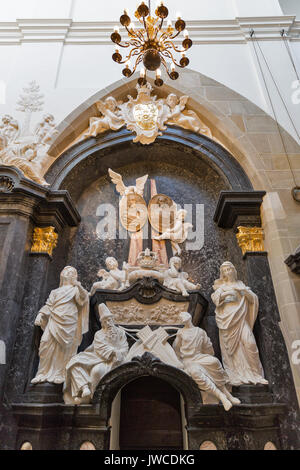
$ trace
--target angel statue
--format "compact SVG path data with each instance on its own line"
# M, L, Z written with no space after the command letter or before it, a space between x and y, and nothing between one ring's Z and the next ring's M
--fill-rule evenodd
M166 270L164 274L165 277L163 285L168 288L179 292L186 297L189 295L188 290L191 291L197 290L201 287L200 284L194 284L188 280L188 273L181 271L182 263L180 257L175 256L170 259L169 265L169 269Z
M122 196L127 196L130 194L137 194L143 197L144 189L145 184L148 178L148 175L144 175L144 176L136 179L136 185L134 186L130 186L126 187L123 182L122 177L121 175L117 173L110 169L108 169L109 176L111 177L112 182L116 185L116 189L118 193Z
M127 273L127 267L128 269L127 263L123 262L123 268L121 271L118 267L118 261L113 257L107 257L105 261L106 266L107 270L101 268L98 272L98 276L103 278L102 280L93 284L90 295L94 295L95 291L98 289L121 290L126 287Z
M166 240L171 240L172 247L173 249L174 255L180 255L182 251L179 245L183 243L187 238L189 229L193 227L191 223L185 222L185 218L187 214L186 210L181 209L175 214L175 219L174 226L168 229L160 235L152 237L157 241Z
M166 99L166 103L169 107L170 111L167 122L167 124L172 125L176 125L183 128L199 133L206 135L211 138L212 136L211 132L209 128L203 124L195 112L191 110L184 110L189 97L187 96L181 96L178 100L178 98L175 94L171 93Z
M114 97L110 96L103 101L105 102L99 101L96 104L98 110L101 115L100 117L94 117L90 118L88 131L82 137L85 138L92 136L96 137L98 134L110 129L113 130L118 130L124 126L125 122L120 111L118 103Z

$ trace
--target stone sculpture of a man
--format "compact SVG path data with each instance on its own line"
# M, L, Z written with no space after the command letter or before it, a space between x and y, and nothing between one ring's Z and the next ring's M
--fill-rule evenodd
M77 272L75 268L68 266L62 270L60 277L60 285L58 289L52 290L46 303L41 309L36 317L35 324L41 327L43 331L39 349L39 355L40 361L36 377L32 381L33 384L44 382L48 382L58 384L63 383L65 379L65 368L71 357L75 355L82 340L82 335L88 331L89 309L89 297L88 293L81 285L77 278Z
M173 347L178 357L182 362L184 366L184 371L191 376L201 390L213 394L217 399L221 401L226 411L230 409L233 404L240 404L240 400L232 396L226 387L226 385L229 381L228 377L219 360L214 356L214 352L211 341L204 330L193 325L191 315L187 312L180 313L180 319L184 326L182 329L179 329L174 342Z
M269 383L264 379L264 372L260 361L259 354L254 335L252 330L258 313L258 297L242 281L237 280L237 273L233 264L229 262L224 262L220 268L220 279L216 280L214 284L214 292L211 297L216 307L216 322L219 329L219 335L223 364L232 385L251 384L265 384Z
M93 343L84 351L73 357L67 365L66 370L66 379L64 387L64 400L66 404L74 404L89 403L101 378L113 368L123 363L128 352L128 346L125 331L114 325L113 316L104 303L99 306L99 314L102 328L95 334Z

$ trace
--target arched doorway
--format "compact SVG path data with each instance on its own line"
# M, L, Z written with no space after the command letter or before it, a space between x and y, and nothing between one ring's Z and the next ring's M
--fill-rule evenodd
M178 391L166 382L156 377L145 376L137 379L124 386L121 392L120 423L120 431L119 440L120 450L141 449L153 449L168 450L183 449L183 440L180 395Z

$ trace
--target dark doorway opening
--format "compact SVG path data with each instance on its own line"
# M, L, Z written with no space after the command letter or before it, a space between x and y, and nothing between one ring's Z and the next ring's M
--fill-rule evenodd
M168 450L183 449L183 442L180 393L166 382L160 379L152 377L142 377L130 383L122 389L121 396L120 425L120 450L137 449L145 449Z

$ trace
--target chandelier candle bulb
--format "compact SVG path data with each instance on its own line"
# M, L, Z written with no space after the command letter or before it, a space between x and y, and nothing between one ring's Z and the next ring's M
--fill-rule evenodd
M118 26L114 26L114 31L115 33L119 33L119 27Z
M143 67L140 71L140 77L144 78L145 76L145 70Z
M180 12L177 12L176 14L176 18L179 19L181 19L181 15L182 16Z
M189 36L189 34L186 28L183 33L185 38L188 38Z
M159 78L161 77L161 71L162 70L158 69L156 71L156 77Z

